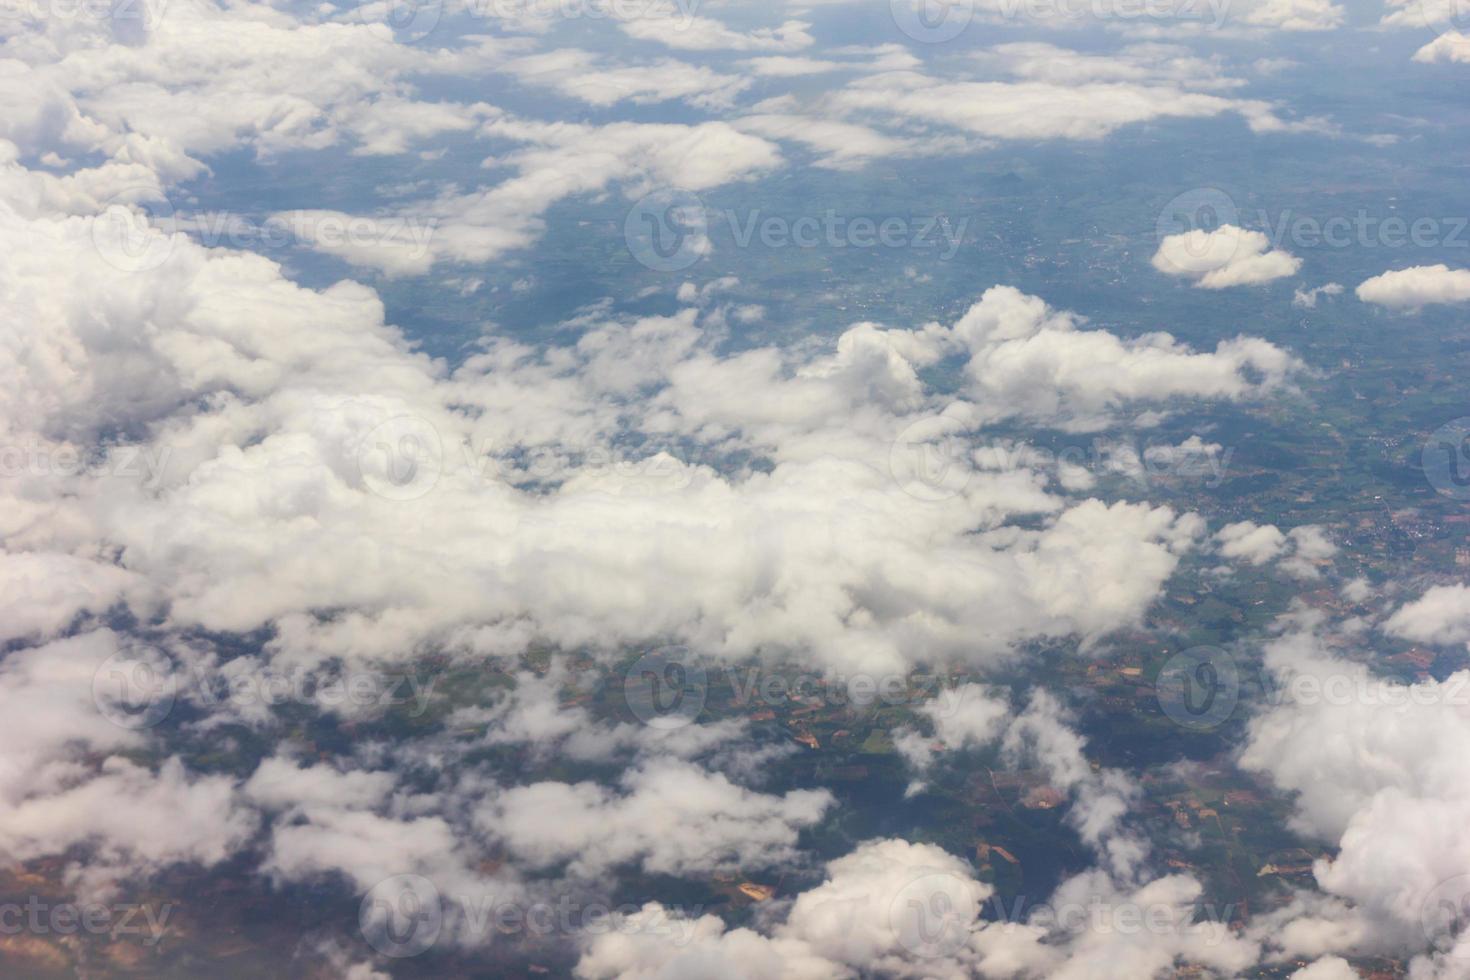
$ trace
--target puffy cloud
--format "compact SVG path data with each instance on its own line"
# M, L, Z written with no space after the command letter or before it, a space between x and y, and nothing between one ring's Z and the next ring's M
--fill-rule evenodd
M749 80L671 59L664 59L644 65L626 65L612 64L592 53L576 49L559 49L518 58L507 63L504 68L525 83L551 87L565 95L596 106L609 106L625 99L641 105L678 98L704 108L727 107L749 84Z
M1264 283L1295 274L1301 268L1301 260L1283 251L1271 248L1269 239L1263 232L1249 231L1230 225L1223 225L1213 231L1197 229L1164 237L1151 262L1155 268L1168 275L1192 279L1196 288L1217 289Z
M1305 309L1316 309L1319 297L1324 296L1334 297L1340 295L1345 291L1343 285L1336 283L1328 283L1321 286L1308 289L1297 289L1294 294L1292 302L1293 307Z
M1292 973L1289 980L1358 980L1360 974L1345 960L1340 957L1330 956L1318 960L1305 967Z
M575 195L602 192L615 183L635 197L653 188L701 191L770 171L782 161L776 145L720 121L691 125L618 122L602 126L545 123L500 116L481 127L484 136L509 140L524 147L496 160L516 171L516 176L471 193L446 193L434 199L399 205L373 220L401 229L432 229L431 236L367 235L372 248L336 243L311 234L314 228L343 226L366 219L335 212L289 213L283 216L319 249L352 262L394 271L422 271L438 261L483 262L532 243L540 233L543 213L554 203Z
M1019 415L1034 421L1066 422L1077 428L1091 428L1117 408L1132 401L1163 401L1179 396L1246 400L1281 386L1301 366L1295 358L1270 344L1246 338L1222 341L1212 354L1194 353L1166 333L1150 333L1126 340L1104 331L1078 331L1079 319L1008 287L991 288L954 326L950 339L970 352L967 373L972 382L972 393L988 411ZM1248 373L1258 374L1260 381L1248 381Z
M1446 31L1416 52L1412 60L1422 63L1470 63L1470 35L1460 31Z
M622 794L593 783L542 782L503 790L483 805L476 817L482 829L504 843L511 853L535 867L568 862L573 873L597 876L621 865L636 864L649 873L680 874L730 868L749 870L793 861L797 831L818 821L834 801L826 791L793 790L780 797L754 792L688 763L658 759L627 771L621 779Z
M1240 21L1246 25L1293 32L1318 32L1332 30L1341 26L1345 18L1345 9L1331 0L1266 0L1250 5Z
M1220 543L1220 553L1227 558L1239 558L1257 566L1262 565L1279 556L1286 544L1285 535L1273 525L1257 525L1248 520L1224 526L1215 536Z
M1258 525L1249 520L1226 525L1215 536L1219 552L1223 557L1240 560L1258 567L1280 559L1279 569L1299 579L1315 579L1320 577L1319 565L1336 555L1338 549L1318 525L1302 525L1285 534L1273 525Z
M1336 901L1351 903L1348 912L1308 901L1298 904L1276 923L1273 941L1286 955L1367 952L1395 955L1419 954L1414 969L1433 972L1441 955L1461 940L1432 915L1437 895L1470 873L1470 852L1463 830L1470 815L1466 767L1470 742L1470 675L1460 672L1440 681L1428 680L1409 685L1374 677L1364 665L1333 656L1314 635L1292 633L1266 648L1266 665L1287 697L1254 719L1240 765L1268 776L1280 789L1295 792L1294 830L1336 847L1336 855L1318 860L1314 870L1319 887ZM1466 889L1444 894L1447 901L1458 902Z
M1405 604L1395 611L1383 625L1384 631L1392 635L1422 643L1451 644L1470 643L1470 585L1434 586L1418 599Z
M1389 272L1366 280L1357 287L1356 294L1361 301L1395 309L1412 311L1431 304L1450 304L1470 301L1470 270L1451 269L1442 263L1431 266L1420 266Z
M639 5L639 9L629 10L622 5L611 3L608 9L620 19L619 27L632 38L657 42L671 48L696 51L744 51L795 52L810 46L815 41L807 30L810 24L797 20L789 20L774 28L761 28L747 32L738 31L713 18L694 15L682 0L667 0L667 2Z
M968 865L937 847L893 839L870 841L828 864L825 882L797 896L785 918L764 933L751 929L728 930L712 915L697 920L687 941L672 943L659 925L669 913L657 905L643 908L648 928L638 928L642 918L615 932L586 938L576 974L585 980L703 975L737 978L778 977L793 980L841 980L865 974L901 978L1102 978L1121 980L1165 975L1177 965L1192 964L1232 974L1256 962L1256 945L1232 934L1223 923L1193 921L1200 885L1186 876L1163 877L1135 889L1122 889L1095 871L1064 881L1040 913L1024 921L988 921L980 918L994 890L976 879ZM1119 928L1110 921L1090 921L1087 909L1148 918L1148 928Z

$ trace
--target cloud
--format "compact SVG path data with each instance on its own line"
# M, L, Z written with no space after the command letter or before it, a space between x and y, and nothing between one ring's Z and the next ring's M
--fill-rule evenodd
M671 59L665 59L641 65L619 65L586 51L568 48L528 55L508 62L504 69L525 83L553 88L563 94L595 106L606 107L625 100L641 105L676 99L704 108L721 108L730 106L738 94L750 85L749 80Z
M1470 270L1452 269L1442 263L1431 266L1419 266L1388 272L1365 281L1356 288L1357 297L1364 302L1402 311L1414 311L1426 305L1463 303L1470 300Z
M1417 955L1410 974L1430 976L1436 962L1460 941L1424 912L1434 908L1436 892L1470 872L1461 830L1470 814L1465 770L1470 734L1465 672L1408 685L1374 676L1365 666L1333 655L1318 637L1291 632L1266 648L1266 667L1286 696L1253 720L1240 765L1270 778L1279 789L1294 793L1293 830L1334 847L1336 853L1315 862L1316 883L1338 906L1304 901L1272 926L1283 955L1367 952L1395 956ZM1464 889L1445 897L1458 903Z
M1163 238L1152 260L1153 266L1167 275L1190 278L1197 288L1220 289L1244 285L1255 285L1293 275L1301 268L1301 260L1285 252L1271 247L1268 237L1263 232L1249 231L1230 225L1223 225L1211 232L1197 229Z
M1405 604L1395 611L1383 625L1383 630L1388 634L1417 642L1449 645L1453 644L1470 643L1470 587L1463 585L1431 587L1421 598Z
M1335 297L1344 293L1344 287L1337 283L1328 283L1321 286L1308 289L1297 289L1294 294L1292 302L1293 307L1305 309L1316 309L1319 296Z
M636 865L648 873L682 875L721 869L753 870L794 861L798 830L816 823L835 802L827 791L793 790L782 796L761 794L733 784L725 777L684 762L658 759L628 771L621 777L621 794L592 783L541 782L502 790L484 803L475 817L480 827L520 859L537 868L568 861L574 874L597 876L623 865Z
M1099 872L1083 873L1064 882L1050 898L1043 913L1020 921L993 921L980 918L994 892L964 862L933 845L890 839L869 841L828 864L826 881L796 897L784 919L762 931L751 928L729 930L713 915L695 921L689 941L671 944L658 926L671 912L652 904L617 932L587 937L575 974L584 980L623 980L688 975L696 969L712 976L739 978L778 977L794 980L846 980L857 975L954 980L973 977L1064 978L1102 977L1117 980L1160 975L1179 964L1196 964L1230 974L1256 962L1256 946L1231 934L1223 924L1192 921L1200 885L1186 876L1163 877L1135 889L1120 889ZM1150 915L1149 928L1090 928L1081 910L1102 908Z

